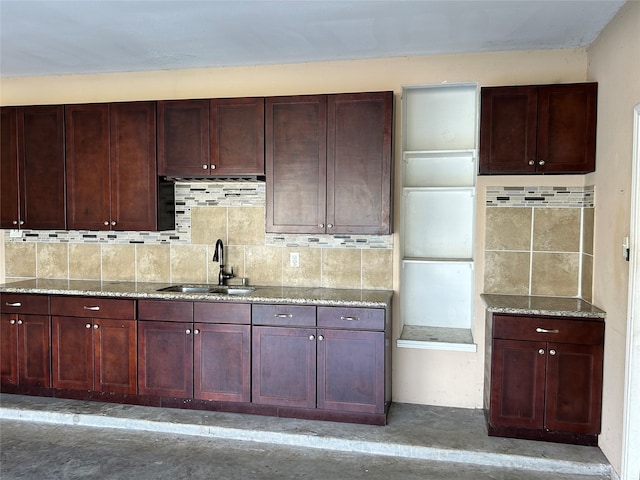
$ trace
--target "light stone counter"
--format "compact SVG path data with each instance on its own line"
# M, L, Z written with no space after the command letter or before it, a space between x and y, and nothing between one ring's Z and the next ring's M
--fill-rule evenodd
M485 302L488 311L494 313L500 313L530 315L564 316L571 317L594 318L605 318L606 313L597 307L581 299L577 298L548 297L536 296L504 295L490 294L482 294L481 296Z
M220 302L309 304L324 306L390 308L393 291L387 290L371 290L349 289L279 287L253 286L256 291L241 295L163 292L157 290L171 285L163 283L108 282L77 280L32 279L0 284L0 293L18 293L112 297L142 299L207 300Z

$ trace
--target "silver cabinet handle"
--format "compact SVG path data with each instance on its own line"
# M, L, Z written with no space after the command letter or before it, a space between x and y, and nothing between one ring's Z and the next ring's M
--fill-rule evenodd
M216 165L212 165L211 164L210 169L214 170L216 167Z
M83 309L93 311L99 311L100 309L100 307L98 306L83 306Z
M528 164L531 166L535 165L535 161L534 160L530 160L529 159Z
M202 164L202 168L205 170L209 169L208 168L208 165L204 164L203 166Z
M315 340L315 336L313 335L309 335L309 337L308 337L310 341L311 341Z
M85 326L86 329L91 329L92 325L89 323L88 322Z
M19 221L16 220L12 221L12 223L13 225L17 225L19 223L17 222Z
M191 329L186 329L185 332L187 335L191 334Z
M293 315L291 314L280 314L276 313L275 315L274 313L274 317L279 318L292 318Z
M318 341L322 341L324 340L324 336L323 335L319 335L318 337Z
M118 223L116 221L112 221L109 223L113 226L114 226Z
M550 351L549 349L549 354L553 356L555 356L557 352L556 351L555 349L551 349Z
M11 326L12 324L13 326L16 322L16 320L12 319L10 321Z
M548 333L557 334L559 333L559 329L547 329L539 327L535 329L537 333Z
M5 302L5 305L11 307L15 307L17 308L22 306L22 303L20 302L12 302L14 303Z
M324 228L324 224L322 223L317 225L319 226L318 227L320 228Z
M194 332L192 332L196 335L197 335L201 332L200 331L199 329L194 329Z
M109 225L109 221L104 221L104 225L107 226Z
M359 317L355 316L341 316L340 319L344 321L359 321Z
M22 325L23 323L23 321L19 319L17 322L18 325Z
M94 324L93 327L95 330L99 329L99 325L98 324Z
M327 229L328 227L329 229L333 228L333 224L332 223L328 223L327 225Z
M543 164L544 166L546 162L544 160L540 160L539 163L539 165L543 166Z
M20 225L24 225L25 222L22 220L20 220L19 223Z
M538 352L540 355L544 355L545 354L545 350L541 348L538 351Z

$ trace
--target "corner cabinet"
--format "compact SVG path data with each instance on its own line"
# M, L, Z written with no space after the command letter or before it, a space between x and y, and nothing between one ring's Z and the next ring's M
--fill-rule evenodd
M393 92L366 93L285 97L270 97L265 100L265 154L267 189L267 232L278 233L353 234L391 234L391 195Z
M64 107L60 105L51 106L5 107L0 109L0 128L1 132L0 155L0 167L2 171L0 209L0 228L13 229L66 229L65 204L65 162L64 139Z
M528 316L493 314L490 326L490 360L486 377L485 396L489 434L493 435L591 445L597 445L597 436L600 431L604 333L604 321L600 319L583 319L562 317Z
M480 174L584 174L595 170L596 122L597 112L597 83L580 83L533 86L491 87L481 88Z
M165 230L174 228L174 203L173 184L159 179L156 170L156 122L154 102L132 102L126 103L71 105L65 106L66 128L67 182L67 216L69 229L149 231Z

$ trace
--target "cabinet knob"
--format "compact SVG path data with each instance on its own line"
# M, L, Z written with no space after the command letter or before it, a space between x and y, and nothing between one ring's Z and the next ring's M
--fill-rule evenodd
M13 325L17 322L13 319L11 319L10 322L11 325Z
M530 166L534 166L535 165L535 161L533 160L529 160L528 163Z
M555 356L557 352L556 351L555 349L551 349L549 352L550 355Z
M12 223L13 225L17 225L19 223L17 222L19 221L16 220L12 221Z
M186 329L185 332L187 335L191 334L191 329Z
M118 223L116 221L112 221L109 223L113 226L114 226Z
M200 331L199 329L194 329L194 332L192 332L196 335L197 335L201 332Z
M332 223L328 223L330 224L327 224L327 228L329 229L333 228L333 224Z
M309 340L311 341L315 340L315 336L313 335L309 335Z
M320 228L324 228L324 224L323 223L319 223L321 224L318 224L319 229Z
M541 166L545 165L546 162L544 160L540 160L539 163L540 167Z
M538 352L540 355L544 355L545 354L545 350L541 348L538 351Z
M212 170L216 169L216 165L211 165L210 168Z
M323 335L319 335L318 337L318 341L322 341L324 340L324 336Z
M19 223L20 225L24 225L25 222L22 220L20 220Z
M208 165L204 164L206 165L202 165L203 170L207 170L208 169Z
M23 321L19 319L17 322L18 325L22 325L23 323Z
M107 226L109 225L109 221L104 221L104 225Z
M94 324L93 327L95 330L99 329L99 325L98 324Z
M92 325L89 323L88 322L85 326L86 329L91 329Z

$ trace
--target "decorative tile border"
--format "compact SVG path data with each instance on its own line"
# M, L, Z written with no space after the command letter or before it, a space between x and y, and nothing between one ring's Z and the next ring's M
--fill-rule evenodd
M23 230L21 237L11 237L11 231L5 231L5 242L79 243L132 244L191 244L191 208L196 207L235 207L239 206L264 207L266 203L266 186L264 181L239 178L214 181L210 179L175 181L176 229L171 231L151 232L89 231L85 230L67 231L37 230ZM294 235L266 234L265 245L280 246L333 248L393 248L393 235Z
M575 208L593 208L595 203L595 197L594 186L578 187L538 187L507 186L503 187L486 187L486 207L552 207Z

